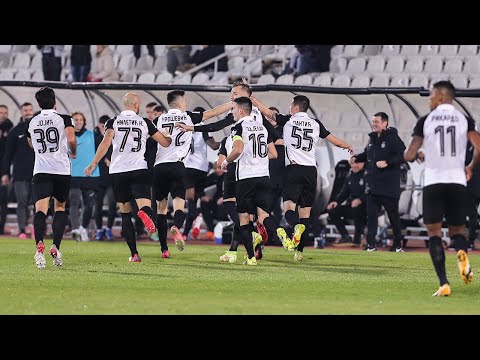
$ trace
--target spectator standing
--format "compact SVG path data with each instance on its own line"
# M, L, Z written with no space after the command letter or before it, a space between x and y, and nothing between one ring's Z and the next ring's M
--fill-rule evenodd
M96 82L100 82L119 81L119 76L114 66L113 53L111 49L110 49L108 45L97 45L96 53L93 59L91 72L88 76L89 81Z
M350 163L357 162L366 162L367 200L367 251L376 251L376 244L375 237L377 233L378 221L378 214L382 206L384 207L391 224L394 236L394 241L390 251L403 252L399 210L399 199L401 191L400 184L400 165L403 161L403 153L405 149L405 145L400 138L396 129L388 126L389 119L387 114L383 112L377 112L372 119L372 125L373 131L369 134L370 140L365 148L364 152L350 158Z
M9 133L7 138L5 150L2 161L2 186L7 186L10 181L10 168L13 162L13 176L15 195L17 202L16 212L19 231L19 238L23 239L27 239L26 229L28 218L28 206L32 191L32 181L35 156L33 149L28 145L28 139L25 135L27 131L27 122L33 115L33 107L31 103L25 101L20 108L20 119L18 123Z
M114 239L112 231L117 208L113 190L113 186L112 177L109 173L109 169L113 146L111 146L103 158L99 161L98 166L100 173L95 209L95 219L97 231L96 234L96 240L99 241L105 236L107 240L112 240ZM99 144L103 139L105 132L105 123L111 118L107 115L101 116L97 125L94 130L96 144ZM103 206L105 195L107 198L108 207L107 218L107 227L103 230Z
M95 141L94 132L86 129L86 120L84 114L80 112L74 112L72 115L77 143L77 157L71 161L72 165L69 198L70 205L69 210L70 221L72 225L72 236L75 240L79 238L83 241L89 241L89 236L87 232L88 226L92 217L93 209L96 202L96 193L98 189L100 172L98 167L93 171L90 177L86 177L84 170L90 163L94 157L96 149L99 143ZM80 206L82 209L82 214L80 214Z
M49 81L61 81L62 59L62 53L64 49L64 45L37 45L37 47L42 53L42 67L44 76L44 80Z
M191 45L167 45L167 71L171 73L174 77L177 69L180 65L180 67L186 64L191 62L190 59Z
M8 107L2 104L0 107L0 159L5 157L5 151L9 133L13 127L13 123L8 118ZM0 189L0 234L4 234L4 228L8 211L8 201L10 190L9 192L8 182L2 182Z
M72 45L71 54L71 66L72 82L86 82L88 74L90 73L92 58L90 50L90 45Z
M474 242L476 238L476 232L478 224L478 208L480 201L480 166L476 165L473 170L471 178L467 183L467 192L469 201L467 214L469 219L469 232L468 230L469 238L469 250L474 250ZM465 161L465 166L468 166L472 161L474 153L474 147L469 141L467 144L467 149Z

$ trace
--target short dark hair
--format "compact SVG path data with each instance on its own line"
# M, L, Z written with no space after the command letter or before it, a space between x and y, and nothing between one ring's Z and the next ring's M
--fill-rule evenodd
M55 105L56 102L55 93L53 89L47 86L40 89L35 93L35 97L37 101L40 108L43 109L53 109Z
M104 124L111 118L107 115L103 115L100 117L98 122Z
M272 106L268 108L270 109L268 110L272 110L278 112L276 113L280 113L279 109L273 106Z
M387 122L389 121L389 117L388 116L385 112L378 112L374 114L374 117L380 117L382 121L383 122L387 121Z
M233 101L239 105L243 110L249 114L250 114L252 110L252 105L253 107L251 100L247 97L239 97L233 100Z
M205 112L206 110L206 109L200 106L198 106L194 108L193 111L196 112Z
M455 98L455 88L453 84L449 81L444 80L434 83L433 88L437 89L446 90L448 97L449 95L452 99Z
M151 102L147 104L146 107L148 108L156 106L158 104L155 102Z
M156 105L153 110L157 112L161 112L163 113L167 112L166 108L162 105Z
M305 112L309 109L310 105L310 101L309 98L303 95L295 95L293 99L293 104L299 106L299 108L301 112Z
M250 97L252 94L252 88L247 84L246 84L241 80L235 80L232 85L232 88L240 86L241 88L247 92Z
M8 111L8 109L7 105L3 104L0 104L0 108L6 108Z
M21 108L29 106L33 106L32 107L34 106L29 102L25 102L19 107Z
M177 101L179 97L181 97L185 96L185 91L181 90L171 90L167 95L167 101L169 105L176 102Z

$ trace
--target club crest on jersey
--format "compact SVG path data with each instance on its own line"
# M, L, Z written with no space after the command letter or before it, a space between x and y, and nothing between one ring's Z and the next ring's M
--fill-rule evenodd
M232 137L236 135L236 130L231 130L231 135Z
M383 141L381 145L381 148L385 148L386 144L385 146L385 141Z

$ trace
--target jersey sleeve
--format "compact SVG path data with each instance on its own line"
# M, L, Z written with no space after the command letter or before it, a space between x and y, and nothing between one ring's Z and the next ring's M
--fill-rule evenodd
M115 118L111 118L113 119L109 119L105 124L105 128L106 130L111 129L113 130L114 129L113 126Z
M63 119L65 128L70 127L74 127L72 119L73 118L69 115L61 114L60 115Z
M143 118L146 123L148 130L148 134L151 136L155 134L158 130L156 126L155 126L153 122L146 118Z
M227 153L225 145L227 138L226 136L222 141L219 149L218 155L222 155L227 156Z
M233 127L232 128L231 133L232 141L241 140L243 141L242 134L242 132L243 128L241 124L238 124Z
M208 132L203 132L202 135L203 138L206 143L210 138L212 138Z
M219 121L212 123L204 125L200 125L194 126L194 132L215 132L223 129L226 127L235 123L235 121L232 114L229 114L223 119Z
M319 136L320 138L325 139L330 133L320 121L318 121L319 125L320 125Z
M467 116L466 117L466 118L468 122L468 130L466 131L475 131L475 122L471 117Z
M413 130L412 136L419 136L423 138L424 136L423 130L424 128L424 124L427 117L428 116L422 116L417 122Z
M203 112L196 112L186 111L187 115L190 116L191 119L193 124L197 124L201 122L203 119Z
M26 126L25 132L25 136L28 136L26 137L31 138L31 135L29 131L30 122L33 117L29 119Z
M291 115L280 114L276 114L276 118L275 119L278 125L280 126L284 126L288 121L291 117Z
M268 142L273 142L277 141L280 137L279 138L278 134L272 124L263 116L262 115L263 120L263 124L267 130L268 132L268 136L271 141Z

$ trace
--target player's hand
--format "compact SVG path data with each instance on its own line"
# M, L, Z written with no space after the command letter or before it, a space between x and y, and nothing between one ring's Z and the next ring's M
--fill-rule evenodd
M248 85L249 85L248 80L244 77L241 79L243 84Z
M7 175L3 175L1 178L1 183L3 186L7 186L9 183L9 176Z
M180 129L184 131L193 131L194 129L194 127L190 125L188 125L181 123L176 123L175 127L178 129Z
M209 202L213 199L210 197L211 196L205 195L201 197L201 201L205 202Z
M97 165L97 164L93 162L87 166L84 170L85 175L87 176L91 176L91 175L95 169Z
M355 208L362 204L362 201L361 200L357 198L358 199L354 199L351 204L351 207L354 208Z
M76 154L71 154L73 153L69 152L69 157L72 159L76 159Z
M353 145L348 145L348 147L346 148L352 157L354 154L354 150L352 146Z
M336 208L338 205L339 204L335 201L332 202L327 205L327 209L330 210Z
M351 157L350 157L348 161L350 165L354 163L355 163L356 159L356 158L357 157L353 156Z
M416 160L419 163L421 163L425 161L425 155L422 151L418 151L417 153Z
M222 162L221 167L221 169L226 171L228 163L226 159Z
M465 168L466 178L467 182L470 181L470 180L472 176L472 168L470 166L466 166Z
M217 201L217 205L221 205L223 202L223 197L220 197Z
M388 165L386 161L384 160L380 160L382 161L377 161L376 164L378 168L386 168Z

